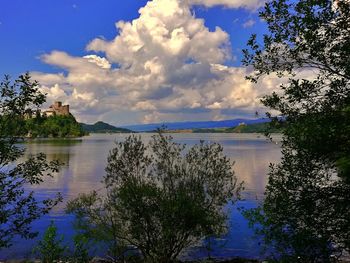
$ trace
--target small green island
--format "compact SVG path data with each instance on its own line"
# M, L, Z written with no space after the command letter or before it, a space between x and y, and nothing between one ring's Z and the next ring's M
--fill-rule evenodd
M80 124L76 121L73 115L66 116L49 116L51 117L42 116L26 120L25 126L27 133L26 137L31 138L39 138L37 137L48 138L50 137L55 138L61 138L80 137L86 135Z
M29 112L24 116L24 128L27 138L72 138L81 137L89 134L90 133L131 133L131 130L116 127L100 121L92 124L79 123L69 110L69 105L62 105L62 102L58 101L51 105L48 110L42 111L36 111L35 113Z

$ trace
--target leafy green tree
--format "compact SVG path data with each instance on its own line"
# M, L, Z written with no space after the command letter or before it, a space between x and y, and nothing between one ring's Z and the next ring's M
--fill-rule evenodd
M73 238L74 244L74 250L71 258L70 259L71 262L82 263L86 263L90 262L91 256L90 258L89 251L91 248L90 243L92 242L91 241L86 235L77 233Z
M331 1L327 0L300 0L296 1L278 0L267 3L265 9L260 13L261 18L267 22L270 33L263 37L263 46L259 45L257 38L254 34L249 42L250 49L244 50L245 56L244 63L255 68L254 73L248 78L255 82L262 76L274 73L281 77L285 77L289 79L285 85L281 85L281 92L276 92L263 98L263 104L284 116L288 127L284 132L286 138L284 145L294 149L302 149L312 155L315 160L333 165L336 170L337 175L342 177L345 181L350 180L350 144L349 140L350 118L350 100L349 96L350 70L349 60L350 56L350 4L348 0ZM309 74L308 79L300 78L298 74L303 71Z
M38 83L31 81L29 73L21 76L12 83L8 75L0 84L0 249L4 247L9 247L14 236L19 236L25 238L32 238L36 236L36 232L31 231L30 224L36 219L50 211L50 209L60 201L60 197L53 199L48 199L40 202L35 199L33 192L24 191L25 184L38 184L43 181L43 175L50 175L58 169L58 162L47 163L44 154L29 157L26 161L20 163L19 158L23 156L24 150L18 143L25 134L25 118L26 114L36 111L45 100L45 95L40 92L38 87Z
M68 203L68 212L74 213L78 219L77 225L82 229L96 231L92 234L109 241L115 257L117 253L123 252L122 255L126 255L126 251L132 249L140 252L146 262L173 262L183 250L209 236L222 234L227 230L225 206L237 197L240 187L232 170L232 164L228 158L224 156L222 147L217 143L207 144L203 142L190 148L185 152L185 146L173 142L172 138L159 133L147 146L143 143L140 137L130 136L124 142L120 142L110 153L104 179L106 190L106 196L101 196L96 192L82 196Z
M254 72L248 78L256 82L262 77L273 73L286 79L280 90L262 99L263 104L284 117L278 118L269 113L275 124L284 121L282 152L282 160L280 164L271 166L264 204L260 208L246 212L252 224L256 226L259 233L263 234L267 245L277 260L284 262L329 262L338 259L344 250L350 251L350 95L350 1L344 0L333 1L325 0L274 0L267 3L260 16L268 24L269 34L263 36L263 44L259 42L254 34L248 43L249 49L244 50L245 55L244 64L254 67ZM308 79L300 78L301 72L308 72Z
M43 263L51 263L58 262L63 259L64 255L68 248L62 245L63 240L63 236L59 237L58 236L57 232L57 228L54 223L53 221L52 221L47 229L44 234L43 238L39 241L38 245L34 248L34 252L38 254L40 258Z
M58 116L53 116L47 117L38 115L39 116L25 120L25 127L28 135L33 138L38 137L57 137L61 138L70 137L80 137L85 134L80 124L76 120L73 115L62 116L56 115Z
M124 254L128 251L133 249L127 247L123 239L120 238L121 234L121 221L116 211L114 211L114 207L111 203L112 201L99 195L96 191L86 194L80 194L79 198L69 201L66 208L67 213L72 213L76 215L76 220L74 223L74 228L83 236L97 245L102 245L108 247L107 255L114 263L125 258Z

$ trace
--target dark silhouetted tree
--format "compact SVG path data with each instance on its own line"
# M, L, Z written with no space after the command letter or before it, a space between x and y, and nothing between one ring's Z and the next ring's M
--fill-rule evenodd
M0 248L11 246L13 237L18 236L25 238L31 238L35 237L37 233L32 231L30 226L33 221L49 211L60 199L59 195L56 199L50 199L40 202L35 199L33 192L25 191L25 184L38 184L43 181L43 176L57 171L58 167L58 162L47 163L44 154L29 157L26 161L21 162L19 159L23 156L24 149L19 143L25 134L25 118L30 115L39 108L45 100L45 95L40 92L38 87L38 83L31 81L29 73L21 76L12 83L8 75L0 84Z
M173 262L183 250L209 236L222 234L227 230L225 206L236 199L240 188L232 169L232 163L223 153L223 148L215 143L211 144L201 143L192 147L185 151L185 146L174 142L171 138L159 133L147 146L143 143L140 137L130 136L123 142L118 143L116 148L111 151L108 160L104 181L106 189L106 196L99 195L95 192L89 195L84 195L68 203L68 211L77 215L79 228L98 236L108 240L115 257L122 251L129 249L135 249L140 252L147 262Z
M267 3L260 14L261 18L267 22L269 33L264 36L261 44L254 34L248 43L249 48L243 51L245 55L244 64L254 67L254 72L248 78L256 82L262 76L276 74L285 80L279 90L263 98L263 104L284 117L280 118L267 114L274 119L273 124L284 122L282 152L283 156L280 164L272 165L266 190L266 200L259 209L247 213L253 223L260 223L259 231L265 236L265 240L272 249L279 260L289 262L328 262L339 257L344 250L350 251L350 95L350 1L346 0L333 1L329 0L274 0ZM299 76L308 71L307 79Z

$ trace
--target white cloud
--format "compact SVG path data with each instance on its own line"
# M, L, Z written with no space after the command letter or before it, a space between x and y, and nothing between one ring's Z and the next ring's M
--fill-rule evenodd
M146 114L142 120L142 123L146 124L153 123L162 122L164 120L164 116L162 119L161 113L157 112L151 112L153 113Z
M156 107L149 101L141 101L136 103L135 107L133 107L134 110L151 111L156 110Z
M96 55L87 55L83 57L86 58L89 62L94 63L98 66L104 69L110 69L111 67L111 65L107 59L105 58L100 57Z
M55 84L55 85L51 87L41 86L41 91L48 94L47 97L47 99L51 101L58 100L65 100L67 96L67 95L63 89L62 88L61 89L59 84Z
M226 7L233 8L243 8L251 10L255 10L263 6L266 1L267 0L188 0L189 4L194 5L202 5L208 7L212 7L218 5L222 5Z
M38 72L31 72L31 74L32 78L38 81L42 85L50 86L51 85L58 84L62 84L66 82L65 77L63 73L55 74L44 73Z
M253 27L252 26L257 22L255 20L251 19L248 20L241 25L245 28Z
M112 41L108 41L101 39L94 39L87 47L88 51L105 52L108 59L113 62L119 64L124 68L131 68L128 72L143 70L143 64L150 62L156 62L161 64L166 70L172 67L177 67L179 63L183 63L187 59L192 59L198 62L205 63L223 63L229 56L229 52L227 48L221 48L228 44L229 35L220 28L216 28L214 32L210 32L208 28L206 28L202 19L197 19L193 16L189 7L183 3L177 0L156 0L149 1L145 7L140 9L140 17L132 22L119 22L115 24L120 34Z
M92 121L105 118L112 123L120 111L133 117L124 119L123 124L141 122L217 119L253 113L260 108L259 97L276 87L278 82L276 77L268 77L262 80L259 89L244 79L249 72L246 68L225 66L225 62L232 58L228 34L218 27L211 31L205 26L203 19L196 18L191 11L190 4L196 4L200 1L192 0L188 2L179 0L152 0L139 10L140 17L130 22L120 21L116 23L118 33L112 41L99 38L93 39L87 46L88 56L76 57L60 51L54 51L41 57L44 62L62 69L65 73L54 74L34 73L34 77L41 82L50 102L59 98L70 105L81 121ZM242 7L251 9L262 1L212 1L206 0L200 2L207 6L220 4L235 8Z

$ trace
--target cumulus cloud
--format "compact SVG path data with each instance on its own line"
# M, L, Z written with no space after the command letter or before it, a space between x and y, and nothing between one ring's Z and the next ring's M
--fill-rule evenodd
M31 74L32 78L40 82L41 85L49 85L60 84L65 83L66 79L63 73L55 74L46 73L36 72L31 72Z
M277 85L277 78L269 77L262 80L259 90L244 78L249 72L247 68L225 66L226 62L232 58L229 35L217 26L213 31L206 27L203 19L196 18L191 9L191 5L202 4L209 7L218 4L236 8L240 7L252 9L261 5L262 1L210 0L199 1L193 0L184 1L176 0L152 0L139 10L139 17L131 22L121 21L116 23L117 36L111 40L97 38L88 43L86 49L90 53L82 57L73 56L61 51L53 51L40 57L44 62L60 68L67 73L49 74L35 72L34 76L42 85L43 90L48 94L48 103L58 99L70 104L72 109L81 121L92 121L105 117L112 118L111 113L123 112L127 109L135 119L125 119L122 123L150 122L179 120L220 119L229 117L223 112L227 111L251 114L260 107L259 98ZM105 119L114 123L119 120ZM229 116L237 117L234 113Z
M218 27L212 33L204 24L204 20L195 18L192 14L189 6L177 0L155 0L147 2L146 6L140 9L140 17L132 22L120 22L116 23L117 30L121 33L112 41L108 41L101 39L94 39L87 47L88 51L100 52L104 52L109 60L119 64L124 68L128 68L129 72L148 71L152 71L149 73L160 73L173 67L176 68L187 59L192 59L195 61L203 63L223 63L229 56L228 41L229 37L228 34Z
M100 57L96 55L87 55L83 57L85 58L90 62L95 64L100 67L104 69L109 69L111 68L111 64L109 62L106 58Z
M67 96L67 95L63 89L61 88L60 88L59 84L53 84L55 85L51 87L41 86L41 91L48 94L48 97L46 97L50 100L65 100Z

